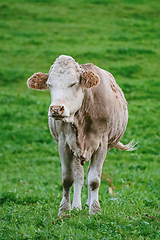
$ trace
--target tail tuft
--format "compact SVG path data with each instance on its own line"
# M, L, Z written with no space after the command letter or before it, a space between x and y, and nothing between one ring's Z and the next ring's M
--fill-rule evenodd
M138 143L139 142L135 143L134 140L131 141L131 142L126 145L124 145L120 142L119 141L115 147L116 148L120 150L131 151L133 151L139 148L137 147L135 147Z

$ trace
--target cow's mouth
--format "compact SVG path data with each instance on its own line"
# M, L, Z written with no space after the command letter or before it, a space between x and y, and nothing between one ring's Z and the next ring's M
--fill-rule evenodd
M54 115L50 116L56 120L62 120L67 117L65 116L58 115L56 116Z
M68 108L62 105L58 106L60 105L50 105L48 116L53 118L55 120L63 120L68 118L69 116L68 111L65 110Z
M70 117L68 116L62 115L58 115L50 114L49 112L48 116L49 118L53 118L55 120L63 120L64 121Z

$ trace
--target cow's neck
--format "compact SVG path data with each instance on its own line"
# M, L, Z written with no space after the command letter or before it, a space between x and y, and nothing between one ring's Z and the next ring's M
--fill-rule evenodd
M106 106L103 106L102 99L99 99L99 94L96 94L96 91L93 92L91 89L85 91L84 99L81 107L74 117L74 123L78 130L78 134L87 136L91 134L91 135L95 134L97 136L100 134L104 133L104 132L106 129L106 118L107 118L105 113L106 109Z
M90 91L90 94L85 94L84 100L81 107L77 112L74 117L74 124L73 122L74 129L74 133L76 133L76 143L78 150L79 148L80 157L84 158L85 160L83 161L88 161L91 156L96 149L97 149L99 145L99 141L102 134L98 130L97 126L98 122L97 121L97 117L94 111L95 111L95 106L93 106L93 103L92 94Z
M84 136L88 136L91 133L93 120L93 112L92 106L91 95L85 94L83 102L81 107L77 112L74 117L74 123L76 127L78 132L78 136L80 139L81 142L81 138L84 138Z
M106 120L104 114L104 112L102 108L100 108L100 101L96 95L95 93L94 93L90 90L86 90L85 93L83 102L81 108L75 113L74 117L74 121L71 123L68 122L66 126L64 131L66 131L67 140L66 140L68 144L78 158L84 158L85 163L88 159L89 161L94 151L96 151L98 148L104 133L106 130Z

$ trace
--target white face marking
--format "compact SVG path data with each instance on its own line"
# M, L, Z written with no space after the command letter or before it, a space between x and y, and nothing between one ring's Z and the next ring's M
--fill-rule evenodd
M64 114L67 118L72 118L76 111L78 111L82 104L83 98L83 90L80 84L80 73L77 72L75 68L71 67L67 67L69 68L65 70L67 71L56 71L56 68L52 68L49 77L47 81L47 84L50 90L51 96L51 106L64 106L65 111Z

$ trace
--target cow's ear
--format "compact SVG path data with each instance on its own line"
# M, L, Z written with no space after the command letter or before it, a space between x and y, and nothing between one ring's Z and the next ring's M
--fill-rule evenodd
M84 71L81 75L81 84L83 88L90 88L94 86L98 85L98 84L100 80L97 74L92 71L93 70L87 70L89 71Z
M27 85L30 89L45 90L48 88L46 82L48 78L48 74L43 74L45 73L37 72L39 73L34 73L27 81Z

